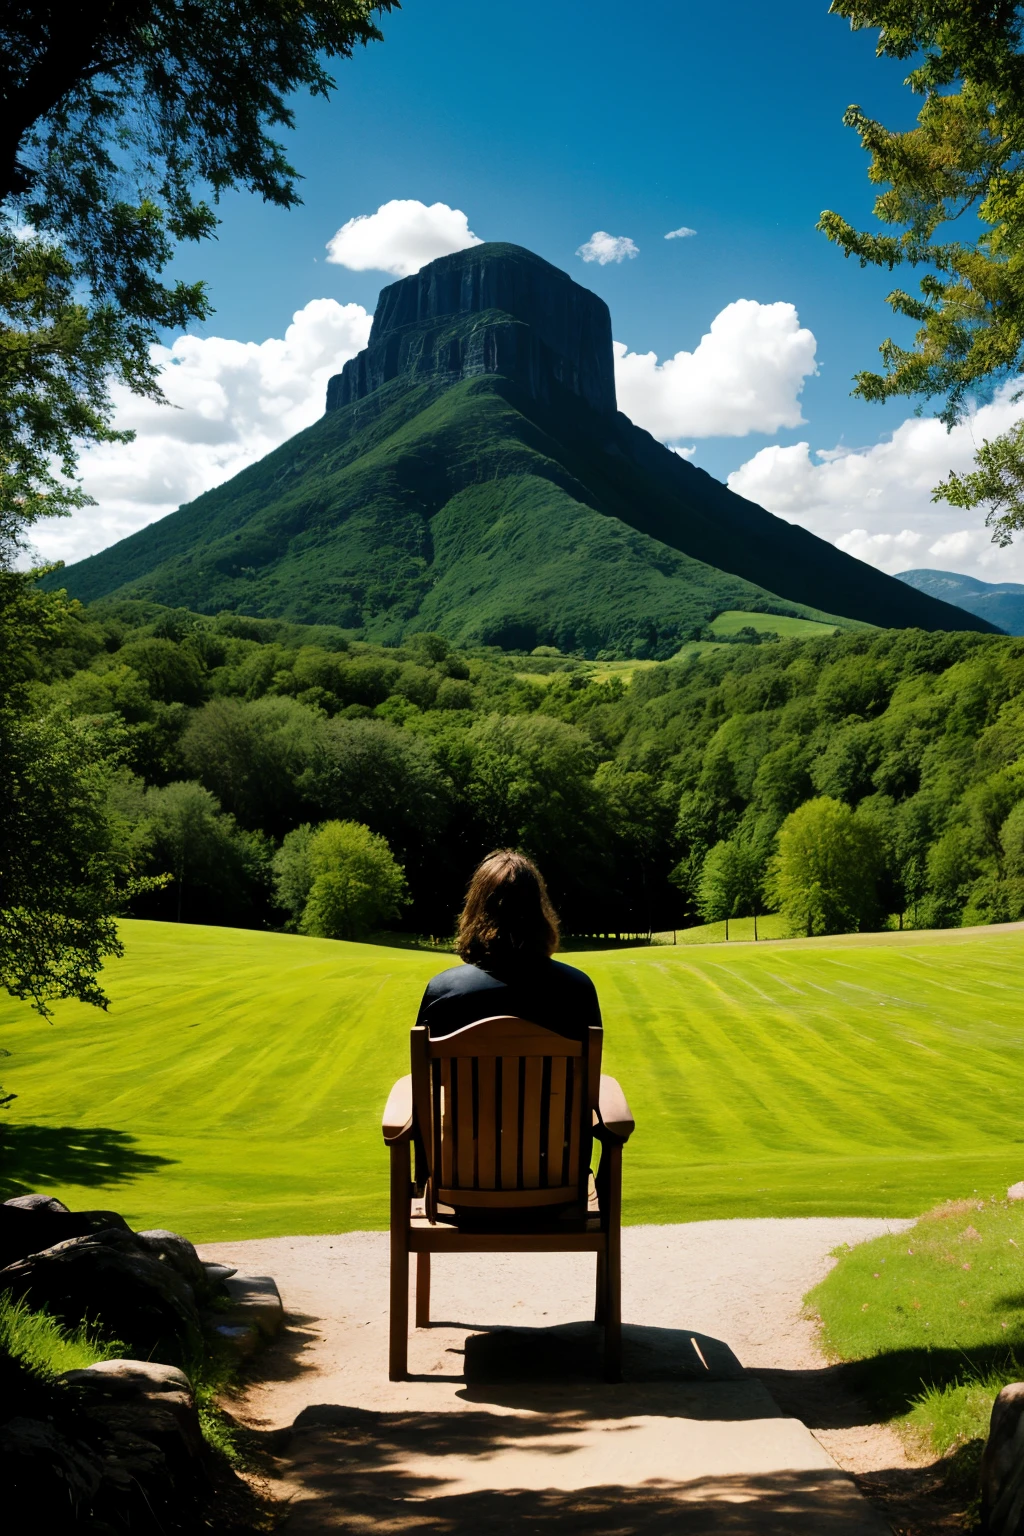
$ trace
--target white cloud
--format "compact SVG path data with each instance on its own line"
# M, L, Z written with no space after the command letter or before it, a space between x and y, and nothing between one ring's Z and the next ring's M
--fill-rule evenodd
M98 502L66 519L48 519L34 526L33 543L41 557L71 562L106 547L233 476L314 421L323 413L327 379L366 345L372 318L361 305L316 299L296 313L284 336L250 344L214 337L181 336L170 348L154 348L168 405L156 405L115 387L116 427L134 429L137 438L129 444L106 444L86 450L79 461L85 488Z
M674 230L667 232L664 236L664 240L683 239L696 235L697 230L684 226L682 226Z
M411 275L433 259L484 243L469 227L466 213L440 202L428 206L418 200L394 199L380 206L375 214L353 217L337 231L327 245L327 261L356 271L379 270L401 277Z
M1021 387L1018 380L1001 388L993 400L949 433L935 417L908 418L884 441L856 451L843 448L811 451L808 443L764 448L728 477L730 488L889 573L920 567L955 570L987 581L1024 580L1024 549L1019 544L1000 551L984 526L984 511L968 512L931 499L932 488L952 470L970 469L977 445L1003 431L1024 414L1024 403L1014 403L1010 397Z
M795 306L787 303L762 304L743 298L730 304L717 315L693 352L681 351L660 365L655 353L631 354L623 343L615 343L615 371L619 408L635 422L666 442L685 437L742 436L752 431L769 432L802 424L799 397L805 378L815 372L815 338L811 331L801 327Z
M612 263L620 263L627 259L634 259L639 253L639 249L630 237L616 237L605 231L598 230L593 233L589 240L580 246L575 254L588 263L596 262L602 266Z

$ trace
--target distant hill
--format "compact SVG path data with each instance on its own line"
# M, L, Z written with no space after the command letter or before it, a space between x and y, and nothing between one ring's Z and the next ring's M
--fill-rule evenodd
M989 583L957 573L927 569L918 569L899 573L897 579L920 591L970 612L1012 635L1024 635L1024 584L1010 583Z
M484 244L434 262L381 292L368 347L329 383L325 417L235 478L115 546L49 578L85 601L117 593L208 612L223 610L342 626L375 641L395 641L416 630L436 629L458 643L527 648L543 643L593 654L667 657L722 610L762 611L896 627L987 629L985 621L904 585L742 498L664 447L616 411L610 316L602 300L520 246Z

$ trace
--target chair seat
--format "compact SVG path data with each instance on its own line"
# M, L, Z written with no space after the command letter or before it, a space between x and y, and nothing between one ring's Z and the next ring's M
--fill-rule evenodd
M523 1223L520 1219L510 1223L506 1213L497 1213L498 1219L487 1219L483 1212L474 1211L471 1220L461 1220L457 1211L439 1208L437 1223L430 1223L423 1212L421 1202L415 1202L408 1228L409 1252L552 1252L567 1251L604 1252L607 1245L599 1214L580 1216L576 1214L561 1218Z
M600 1209L594 1174L590 1173L588 1181L588 1196L586 1212L578 1201L551 1210L544 1207L493 1209L477 1206L456 1207L438 1202L436 1217L437 1223L467 1231L474 1231L522 1233L528 1231L548 1232L593 1230L593 1223L600 1223ZM411 1203L412 1217L426 1219L424 1198L413 1198Z

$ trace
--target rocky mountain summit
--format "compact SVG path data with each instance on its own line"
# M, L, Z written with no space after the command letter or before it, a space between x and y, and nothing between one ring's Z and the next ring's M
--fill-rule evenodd
M610 313L602 300L555 267L519 245L488 243L433 261L417 273L384 289L379 296L368 346L328 382L326 407L329 412L360 400L398 376L435 378L447 385L492 373L519 383L535 402L550 403L560 390L568 390L601 414L615 414L616 402Z

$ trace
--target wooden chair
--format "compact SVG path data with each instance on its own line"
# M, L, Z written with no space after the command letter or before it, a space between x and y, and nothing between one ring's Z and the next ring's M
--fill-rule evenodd
M586 1042L573 1041L526 1020L504 1016L486 1019L441 1038L430 1039L424 1026L411 1030L411 1074L395 1084L383 1114L382 1135L390 1150L390 1379L399 1381L407 1376L409 1254L417 1254L416 1327L429 1326L431 1252L594 1252L597 1257L596 1320L605 1327L605 1371L609 1380L621 1379L620 1229L622 1148L635 1126L618 1082L600 1074L603 1030L590 1027ZM590 1195L591 1139L600 1142L601 1156L592 1199ZM415 1179L410 1170L410 1148L415 1149Z

